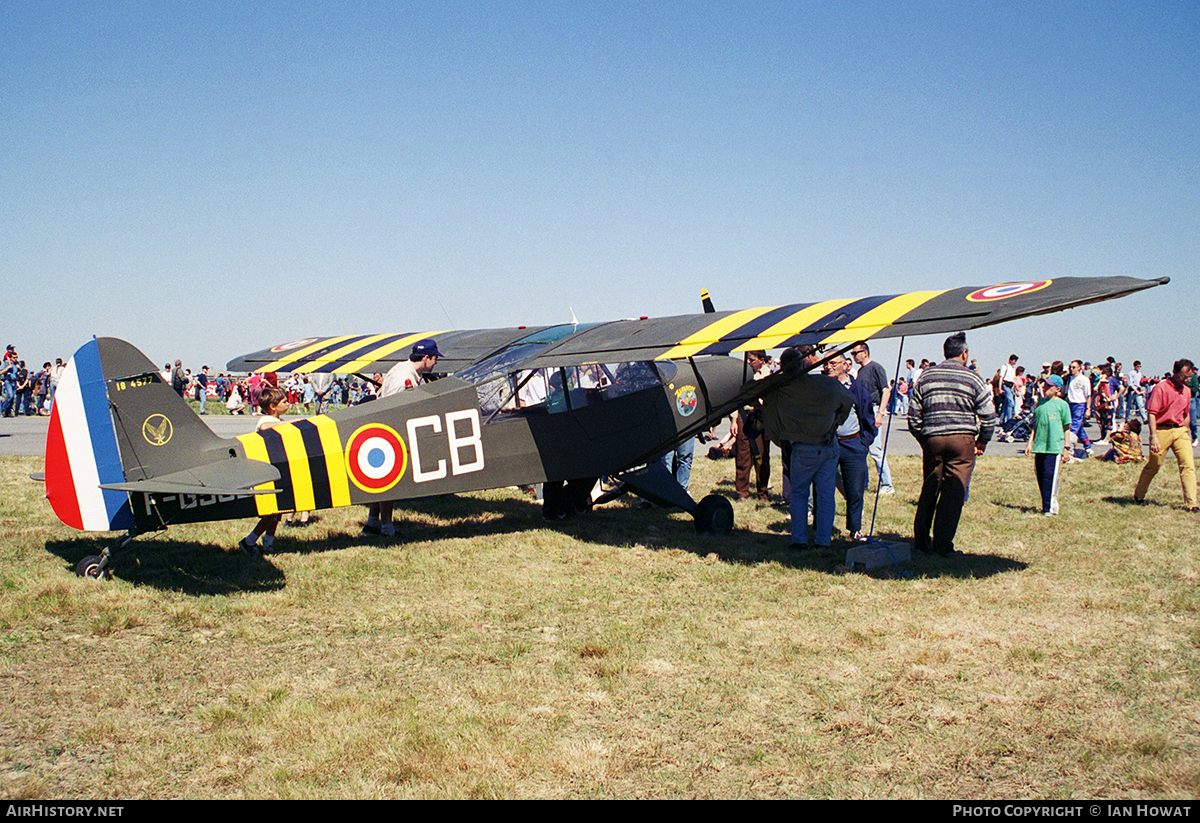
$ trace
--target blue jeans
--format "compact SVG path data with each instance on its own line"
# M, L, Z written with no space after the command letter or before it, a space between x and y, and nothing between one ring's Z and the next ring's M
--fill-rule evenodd
M661 458L661 462L668 472L672 474L683 489L687 491L690 481L690 477L694 454L695 437L691 437L673 449L666 452Z
M814 505L814 515L815 545L822 547L829 547L835 515L836 504L835 499L836 473L840 449L836 441L830 445L815 445L792 443L790 469L791 491L790 503L792 543L804 545L807 541L807 500L810 488L815 486Z
M868 450L861 440L839 441L839 455L836 469L840 475L842 492L846 502L846 529L852 533L861 532L865 492L868 481L868 473L867 462Z
M1087 449L1091 444L1083 425L1087 407L1087 403L1068 403L1072 420L1070 429L1071 433L1075 434L1080 445Z
M881 430L876 433L875 438L869 449L869 454L877 469L879 476L879 485L881 489L893 487L889 467L883 452L885 431Z
M1002 424L1011 419L1015 413L1015 403L1014 386L1006 383L1003 387L1003 404L998 423Z
M1189 423L1190 433L1193 441L1197 440L1198 432L1198 416L1200 416L1200 397L1193 397L1190 402L1190 407L1189 412L1190 418Z
M1131 394L1128 396L1127 413L1130 419L1136 414L1141 420L1146 420L1144 400L1143 396L1139 394Z

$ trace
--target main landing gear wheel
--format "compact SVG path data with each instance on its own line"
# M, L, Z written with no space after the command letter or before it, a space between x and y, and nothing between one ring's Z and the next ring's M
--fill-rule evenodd
M708 495L701 500L694 515L694 521L697 532L722 535L730 533L733 529L734 521L733 507L729 500L719 495Z
M105 579L108 577L107 570L103 568L101 556L94 555L83 558L77 565L75 570L76 576L81 577L95 579Z

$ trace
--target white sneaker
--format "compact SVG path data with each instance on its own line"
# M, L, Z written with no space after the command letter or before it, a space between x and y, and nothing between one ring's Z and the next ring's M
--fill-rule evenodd
M894 494L894 487L890 486L882 487L879 491L879 495L890 495Z

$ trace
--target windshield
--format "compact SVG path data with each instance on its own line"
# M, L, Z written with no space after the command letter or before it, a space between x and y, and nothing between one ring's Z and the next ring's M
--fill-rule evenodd
M537 355L554 343L577 332L582 331L598 324L569 324L551 327L534 332L506 347L496 354L474 365L455 373L455 376L475 384L484 383L496 377L514 371L516 366L528 359Z

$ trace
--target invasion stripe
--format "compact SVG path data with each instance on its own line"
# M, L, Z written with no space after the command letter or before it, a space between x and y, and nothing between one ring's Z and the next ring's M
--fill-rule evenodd
M284 512L295 511L295 492L293 487L287 451L280 430L281 426L276 426L258 433L265 445L269 458L269 462L280 471L281 478L280 493L275 495L277 512Z
M285 367L321 350L344 343L351 340L361 340L365 335L345 336L325 338L308 346L299 349L282 358L255 369L256 373L263 373L277 371L289 371Z
M897 319L940 295L947 290L935 290L910 293L894 297L876 308L866 312L840 330L820 341L825 344L836 343L850 343L866 339L885 327L892 325Z
M699 354L703 355L727 353L739 345L739 341L754 340L763 331L773 326L796 311L797 306L793 304L772 309L762 314L734 330L726 334L718 341L704 348Z
M303 420L294 424L303 442L306 463L308 464L310 482L313 500L312 509L324 509L332 507L332 498L328 474L324 458L321 438L316 424L310 420Z
M673 359L684 358L695 355L707 347L719 341L726 335L746 325L759 317L781 307L773 306L737 311L709 324L694 334L690 335L673 348L660 355L655 359Z
M271 463L263 437L258 433L251 433L237 437L242 444L247 458L267 463ZM255 495L257 513L261 516L277 513L279 511L275 493ZM258 489L277 489L275 482L267 482L254 487Z
M315 358L296 367L292 371L299 374L330 370L339 361L370 350L384 340L391 341L403 336L393 333L386 333L359 338L333 351Z
M306 511L315 509L314 484L304 440L298 424L285 423L274 427L270 430L278 432L286 452L293 496L292 508L296 511Z
M804 330L814 326L821 320L831 316L836 312L851 302L848 298L843 300L831 300L807 305L769 328L756 338L740 345L733 351L740 352L758 349L770 349L779 348L787 339L801 334Z
M350 491L341 439L335 422L328 417L320 416L309 419L315 426L319 435L321 452L324 458L330 494L330 506L337 507L350 505Z
M435 339L437 335L447 333L443 331L413 333L402 337L365 354L353 361L337 368L339 372L352 374L360 372L377 361L424 338L431 337Z

